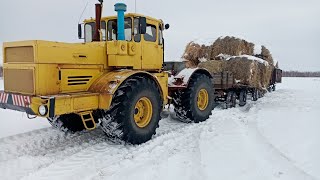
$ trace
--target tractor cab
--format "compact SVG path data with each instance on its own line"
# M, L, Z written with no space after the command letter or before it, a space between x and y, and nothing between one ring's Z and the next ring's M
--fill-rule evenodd
M164 44L163 31L169 28L169 25L164 25L162 20L157 19L133 13L129 13L123 15L123 22L120 22L119 15L106 17L101 18L100 24L93 18L85 20L83 27L79 25L79 38L84 39L84 43L99 42L106 42L107 48L107 66L115 68L126 68L138 70L159 71L162 69L164 60ZM83 31L85 35L81 35ZM95 18L99 20L99 17Z

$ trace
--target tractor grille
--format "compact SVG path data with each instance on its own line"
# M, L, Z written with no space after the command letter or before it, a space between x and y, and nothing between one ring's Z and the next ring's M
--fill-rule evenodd
M16 62L23 63L30 63L34 62L34 50L32 46L28 46L24 47L9 47L5 48L5 62L8 63L18 63Z
M6 92L11 92L15 93L28 94L32 95L35 93L34 90L34 70L30 69L4 69L4 88Z
M92 76L69 76L68 79L68 84L69 86L84 85L88 84L92 78Z

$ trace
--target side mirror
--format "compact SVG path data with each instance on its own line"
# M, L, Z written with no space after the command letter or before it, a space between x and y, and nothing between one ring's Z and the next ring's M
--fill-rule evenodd
M140 32L138 33L142 34L146 34L146 30L147 26L146 18L144 17L140 17L139 20L139 30Z
M165 28L167 31L170 27L170 25L169 24L165 24Z
M81 24L78 24L78 38L81 39L82 39L82 28Z

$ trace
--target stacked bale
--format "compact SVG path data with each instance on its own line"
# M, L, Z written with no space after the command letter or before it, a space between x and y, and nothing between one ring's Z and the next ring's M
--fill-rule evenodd
M212 49L208 46L202 45L200 45L194 42L191 42L187 44L184 54L182 57L183 58L187 60L192 62L192 64L197 65L200 63L200 59L205 58L203 59L208 59L209 57L210 49Z
M259 69L260 75L259 74L261 84L261 88L266 88L268 87L270 82L273 69L273 67L272 66L260 63L258 65Z
M267 64L269 63L263 63L257 60L253 57L247 56L234 56L224 60L213 60L205 62L201 62L198 67L207 69L211 74L218 73L225 71L232 72L233 76L239 83L261 89L267 88L269 84L271 76L272 71L272 67Z
M226 36L227 37L222 38L218 38L213 44L211 47L211 59L217 59L215 58L221 54L224 54L233 56L237 56L245 54L249 55L253 55L254 53L254 44L238 38Z
M193 42L191 42L187 44L184 54L182 57L183 58L190 61L197 62L199 61L199 55L200 45Z
M274 66L275 66L274 61L272 55L268 49L264 46L262 46L261 49L261 55L262 59L266 60L269 64L269 65Z
M223 38L219 38L210 46L203 45L191 42L187 45L183 58L189 61L190 67L197 66L201 68L205 68L211 73L219 73L224 71L228 71L232 73L237 81L244 85L250 86L263 89L268 87L269 85L273 69L277 66L274 61L270 52L265 46L261 46L261 53L255 55L255 45L245 40L233 37L227 36ZM206 62L201 61L204 59Z
M227 65L226 70L233 73L235 79L241 83L241 84L255 87L260 88L261 88L260 74L259 66L259 64L257 61L251 60L245 57L232 57L227 61Z
M212 61L202 62L198 65L198 67L207 69L211 74L218 73L225 71L227 63L227 61L223 60L210 60Z

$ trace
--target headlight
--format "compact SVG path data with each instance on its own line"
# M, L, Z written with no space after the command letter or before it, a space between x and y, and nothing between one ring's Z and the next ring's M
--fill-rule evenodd
M39 106L38 110L40 115L43 116L44 116L48 113L48 109L47 106L43 105Z

